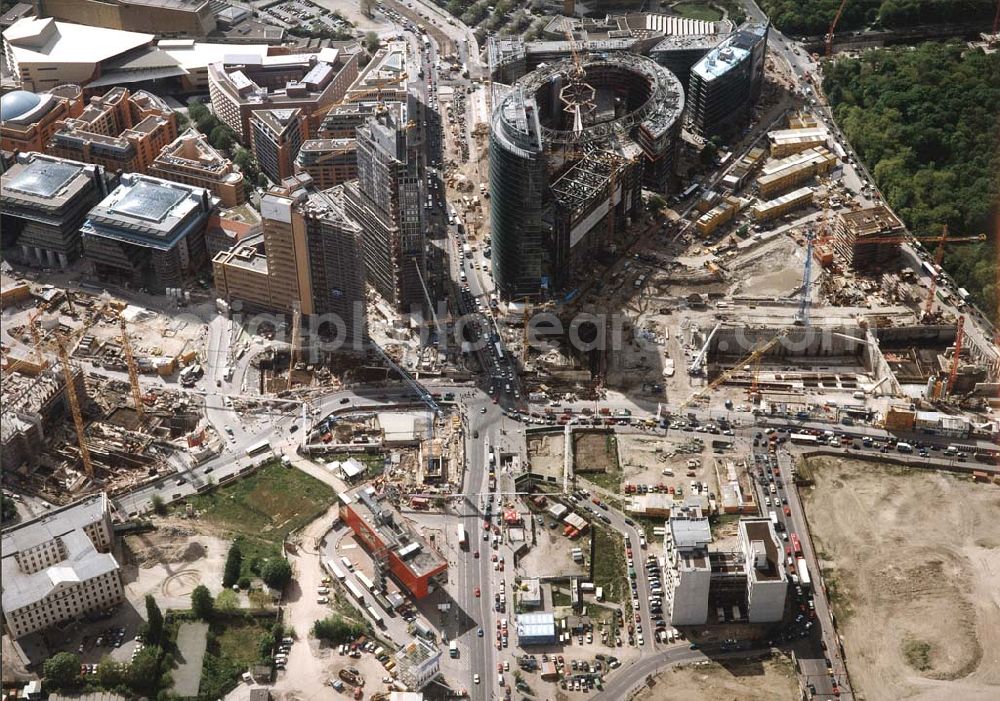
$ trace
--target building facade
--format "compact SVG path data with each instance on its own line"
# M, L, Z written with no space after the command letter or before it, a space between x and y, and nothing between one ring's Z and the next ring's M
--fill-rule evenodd
M344 185L347 214L362 227L368 283L399 312L408 313L415 307L425 307L424 284L426 277L425 229L420 189L422 168L417 148L407 128L406 106L395 104L375 113L356 131L358 180Z
M149 167L149 174L156 177L206 189L219 199L221 206L225 208L235 207L246 202L246 192L243 175L232 163L229 159L225 158L209 144L205 136L193 128L189 128L161 150Z
M22 262L43 267L65 268L81 256L80 228L89 210L108 195L110 180L102 167L35 153L18 154L17 161L0 179L0 194L2 230L1 234L5 250L14 250Z
M164 36L174 35L185 36L205 36L216 30L215 10L209 0L35 0L42 15L69 22L75 22L113 29L140 32L148 32Z
M308 124L305 116L300 109L272 109L252 111L250 120L251 147L261 170L274 182L280 182L294 173L294 163L304 140L308 133Z
M784 617L787 585L783 548L770 519L761 517L740 519L737 537L744 557L747 585L747 618L750 623L763 623L780 621Z
M124 174L117 188L89 212L82 227L84 257L93 267L98 278L133 287L146 289L155 294L163 294L167 288L181 288L206 262L205 228L218 203L207 190L137 174Z
M303 142L294 164L295 172L303 172L309 174L318 189L328 189L357 178L357 156L356 141L352 138L344 139L313 139Z
M4 150L26 152L44 152L52 136L62 120L78 116L83 110L82 90L79 86L68 84L53 88L46 93L38 94L17 90L8 93L0 97L0 147Z
M3 531L0 541L2 545L3 612L8 630L14 639L69 621L79 620L87 614L117 606L123 599L123 586L119 566L111 552L114 536L107 494L101 493Z

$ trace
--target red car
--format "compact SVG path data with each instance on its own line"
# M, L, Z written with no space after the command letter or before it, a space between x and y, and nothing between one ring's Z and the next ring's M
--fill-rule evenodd
M789 506L786 505L784 508L784 512L785 516L791 517L789 516L791 515Z
M475 597L478 598L481 596L481 591L479 587L475 587L474 592Z

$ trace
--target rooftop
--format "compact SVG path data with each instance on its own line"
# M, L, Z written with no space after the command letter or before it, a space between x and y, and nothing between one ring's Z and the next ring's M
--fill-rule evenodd
M152 42L154 35L57 21L51 18L26 17L17 21L2 34L10 45L15 59L20 63L98 63Z
M752 552L744 553L748 561L749 569L755 579L762 581L774 581L782 578L782 564L783 552L781 552L773 526L769 519L761 518L748 518L739 520L739 529L745 533L745 542L750 544ZM756 553L757 544L762 544L763 553ZM763 558L756 559L756 554L762 554Z
M879 205L851 212L845 212L840 214L846 230L853 235L861 237L901 232L904 228L903 224L890 209L883 205Z

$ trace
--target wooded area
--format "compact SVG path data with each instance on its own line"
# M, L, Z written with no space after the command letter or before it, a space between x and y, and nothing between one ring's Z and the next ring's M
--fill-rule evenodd
M994 16L994 0L848 0L838 25L838 30L855 30L873 26L888 29L938 23L954 23L980 21L989 22ZM795 35L824 36L840 4L840 0L760 0L761 7L781 31Z
M825 68L824 88L834 110L835 117L891 205L916 235L934 235L947 223L954 235L986 234L991 238L983 244L957 245L947 250L943 265L992 319L997 311L997 224L1000 202L1000 53L988 55L960 44L927 43L916 47L880 50L867 53L860 59L840 59Z

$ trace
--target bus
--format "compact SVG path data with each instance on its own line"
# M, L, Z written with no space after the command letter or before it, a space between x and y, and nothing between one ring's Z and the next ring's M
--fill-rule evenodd
M464 525L460 524L456 527L457 531L457 535L459 547L463 550L467 548L467 540L466 531Z
M371 579L367 577L364 573L360 572L354 572L355 576L364 588L370 592L374 592L375 588L374 584Z
M933 279L938 276L938 272L934 265L927 261L923 261L921 267L923 271Z
M364 603L364 595L362 590L352 581L348 580L344 583L349 592L360 602Z
M384 627L384 623L382 615L374 608L370 605L366 607L366 610L373 620L377 627Z
M345 580L346 576L345 572L332 560L328 560L326 564L327 564L327 568L334 577L338 580L342 582Z
M801 544L799 538L796 533L790 533L789 536L789 540L791 544L792 550L796 557L802 556L802 551Z
M495 349L499 360L502 361L504 360L504 354L503 349L500 342L498 340L495 344Z
M818 443L818 437L810 434L796 433L791 433L790 438L792 443L799 444L814 445Z
M771 509L770 514L770 519L775 530L779 530L779 519L776 511Z
M249 456L253 456L264 452L270 449L270 444L268 440L263 440L250 446L246 450L246 454Z

